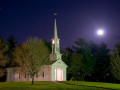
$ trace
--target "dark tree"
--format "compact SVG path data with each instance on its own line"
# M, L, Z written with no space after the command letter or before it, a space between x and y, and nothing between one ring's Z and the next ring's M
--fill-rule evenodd
M105 81L105 79L110 73L110 49L108 49L106 44L102 43L99 45L91 41L86 41L85 39L79 38L81 39L77 39L79 40L75 42L76 44L76 46L73 46L74 49L76 53L80 54L80 56L81 54L83 58L81 63L82 63L80 72L82 75L82 76L85 80L100 81Z
M17 41L13 35L12 35L8 37L7 41L9 48L7 53L8 53L9 60L8 67L15 66L14 64L13 66L13 59L14 57L13 52L15 48L17 45Z
M49 42L46 42L48 41L43 40L45 44L48 48L50 52L52 52L52 48L51 44L53 43Z
M80 72L82 72L81 66L82 67L83 56L79 54L75 53L74 52L71 56L71 64L70 71L72 74L72 78L70 79L75 80L83 80L83 76L81 75L84 75Z
M70 80L72 77L72 72L70 71L71 67L71 55L73 54L73 50L69 48L67 48L61 52L63 53L62 57L62 60L68 65L67 72L67 80Z
M82 55L83 58L81 62L82 65L81 66L80 73L82 78L83 78L84 80L85 76L92 74L93 72L94 74L96 61L91 52L91 49L88 47L90 46L89 41L88 43L85 39L79 38L81 39L77 39L79 40L74 43L78 46L73 46L73 47L76 52L77 53L81 55Z
M4 76L6 71L6 69L5 68L8 62L8 58L6 54L6 53L8 50L8 46L6 42L7 41L4 41L0 36L0 77Z
M96 59L96 63L95 74L94 72L93 76L96 81L105 81L105 78L108 77L106 76L110 74L110 49L108 49L106 44L102 43L98 46L98 47L95 53L97 54L94 54L94 56Z

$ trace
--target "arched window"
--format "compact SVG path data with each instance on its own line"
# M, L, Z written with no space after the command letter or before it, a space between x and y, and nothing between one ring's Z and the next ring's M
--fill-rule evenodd
M42 77L44 77L44 70L42 73Z

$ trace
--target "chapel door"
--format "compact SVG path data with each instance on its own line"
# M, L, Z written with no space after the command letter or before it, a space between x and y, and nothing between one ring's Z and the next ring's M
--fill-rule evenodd
M63 69L58 68L56 69L55 70L55 81L63 81Z

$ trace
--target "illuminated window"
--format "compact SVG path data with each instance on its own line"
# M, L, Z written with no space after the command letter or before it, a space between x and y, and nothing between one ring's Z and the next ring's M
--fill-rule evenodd
M55 40L52 40L52 44L55 44Z

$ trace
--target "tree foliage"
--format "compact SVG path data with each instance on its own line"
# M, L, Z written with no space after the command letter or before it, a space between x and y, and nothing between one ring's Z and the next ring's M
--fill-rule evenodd
M70 80L72 76L72 72L70 71L71 67L71 61L72 63L71 56L73 53L73 52L70 48L66 48L63 52L62 59L68 66L67 71L67 80Z
M99 44L99 45L95 43L92 41L87 41L84 39L81 38L76 41L75 42L76 45L72 46L73 50L68 48L64 51L63 58L64 62L68 65L67 72L67 76L69 81L72 77L75 80L87 80L100 81L104 81L104 80L106 76L106 74L109 74L110 60L109 62L110 58L109 59L110 55L110 51L107 47L107 45L103 43Z
M79 39L77 40L79 41L75 41L76 45L77 46L73 46L73 47L76 52L77 53L81 55L82 55L83 58L81 62L82 66L81 64L81 68L80 72L82 76L83 79L86 75L91 74L93 73L95 69L95 63L96 65L95 61L96 62L94 57L93 56L91 52L91 49L89 48L90 44L85 40L81 38Z
M75 53L72 49L68 48L67 47L64 51L62 58L64 62L68 65L67 72L67 79L70 80L79 80L79 77L80 73L79 75L81 67L82 56L79 54Z
M71 61L72 59L71 64L70 71L72 74L72 79L75 80L81 80L83 78L80 77L81 75L82 68L81 70L82 64L83 56L79 54L75 53L74 52L71 56Z
M111 57L110 61L111 60L110 62L111 66L111 72L115 79L116 78L118 80L120 80L120 43L118 43L114 49L112 53Z
M43 40L36 38L28 38L24 43L15 49L14 53L16 62L17 62L20 67L21 67L28 73L32 76L32 85L34 81L34 79L35 74L37 74L41 69L44 64L45 66L45 63L47 63L49 59L49 51Z
M8 37L7 42L9 47L8 52L7 51L9 61L8 66L8 67L15 66L17 65L13 65L13 61L14 55L13 54L14 50L17 45L17 42L14 36L12 35Z
M96 53L95 51L96 54L94 56L96 59L96 66L94 76L97 81L105 81L105 78L107 74L110 74L110 69L109 71L110 63L110 49L108 49L106 44L102 43L99 45L98 46L96 49Z
M8 62L8 59L6 53L8 50L8 46L6 42L0 37L0 76L1 78L4 74L5 76L5 70L6 72L5 67Z

